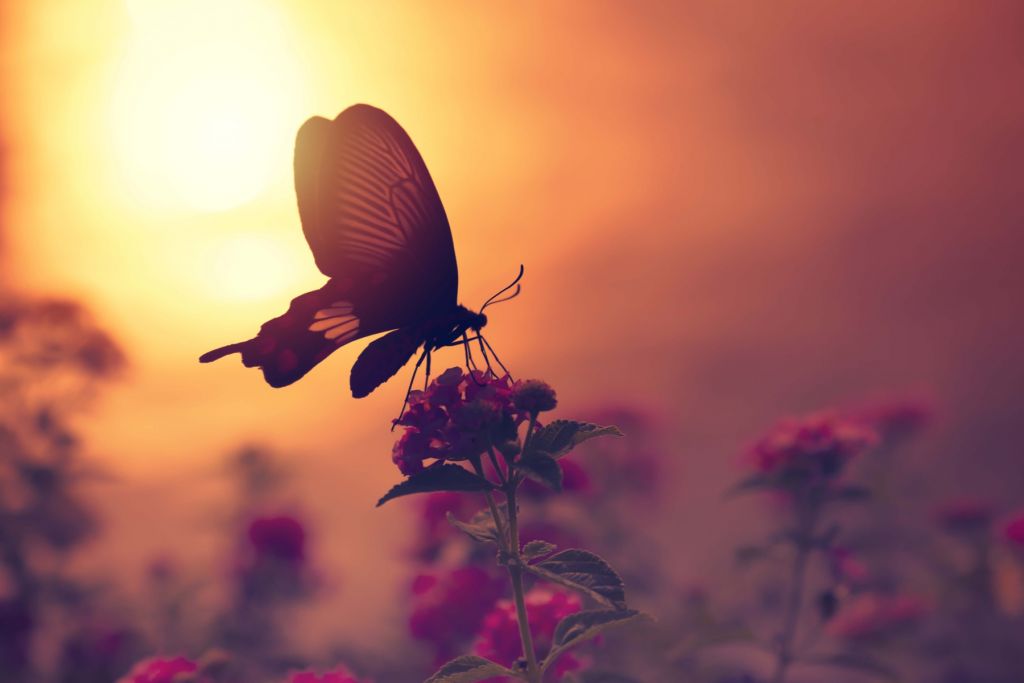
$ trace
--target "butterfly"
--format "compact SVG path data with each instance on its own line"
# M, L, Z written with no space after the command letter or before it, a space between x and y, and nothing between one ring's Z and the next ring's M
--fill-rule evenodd
M245 367L260 367L267 383L276 388L292 384L341 346L365 337L388 332L365 347L351 369L350 386L354 398L365 397L400 370L422 347L409 387L425 359L429 382L431 353L446 346L464 346L467 366L474 367L470 343L476 341L490 371L490 354L505 369L480 331L487 323L486 306L518 296L523 269L511 284L493 295L477 313L457 303L458 273L451 231L443 205L422 158L406 132L384 111L362 103L344 110L332 121L319 116L307 120L297 132L294 160L294 179L301 225L318 269L330 279L322 288L296 297L284 314L263 324L254 338L208 351L198 359L204 364L238 352ZM503 299L497 298L515 286L514 292Z

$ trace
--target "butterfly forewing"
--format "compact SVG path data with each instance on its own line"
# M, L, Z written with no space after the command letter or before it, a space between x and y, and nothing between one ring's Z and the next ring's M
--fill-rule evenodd
M357 105L343 111L334 121L313 117L298 132L295 156L295 184L303 230L318 266L326 275L374 285L366 294L405 322L430 316L433 311L451 308L456 304L458 275L450 228L442 204L422 158L405 131L384 111L365 105Z

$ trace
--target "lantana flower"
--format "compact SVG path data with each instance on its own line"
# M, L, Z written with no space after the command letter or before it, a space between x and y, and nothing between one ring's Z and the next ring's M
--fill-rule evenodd
M451 368L434 380L425 391L410 393L408 408L395 424L406 428L393 450L392 458L403 474L410 475L423 470L425 460L456 461L479 457L488 449L516 439L518 425L528 418L528 414L513 403L513 387L508 376L499 377L477 371L468 374L457 368Z
M436 662L440 664L463 649L478 631L485 617L492 609L496 601L504 595L505 582L477 566L465 566L446 572L421 574L414 579L412 589L414 606L409 620L409 630L414 639L428 643L432 646Z
M831 635L848 640L865 640L884 636L896 630L910 626L920 621L928 612L927 604L919 597L911 595L886 595L878 593L862 593L852 598L847 605L843 606L827 627Z
M827 481L838 477L849 460L861 454L879 441L877 433L857 420L845 418L834 412L825 412L802 417L783 420L752 446L748 454L754 465L761 473L784 483L811 483Z
M338 667L333 670L320 674L310 671L298 672L293 674L287 679L287 683L361 683L361 681L345 667Z
M525 601L529 625L538 657L544 659L551 647L555 628L563 618L580 610L582 606L580 598L574 594L536 587L526 594ZM474 648L475 653L511 668L522 655L522 651L515 606L511 600L500 600L485 618ZM580 669L584 663L571 652L562 655L550 669L553 680L561 680L567 673Z
M128 673L120 679L117 683L174 683L176 678L180 675L194 673L199 669L197 663L184 657L155 657L140 662Z

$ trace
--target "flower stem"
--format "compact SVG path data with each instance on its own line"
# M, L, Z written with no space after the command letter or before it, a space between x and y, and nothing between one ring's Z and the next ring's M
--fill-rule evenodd
M541 676L532 639L525 602L525 597L523 585L518 529L516 495L517 480L513 478L510 482L507 491L510 548L512 559L508 566L509 575L511 579L517 614L517 618L524 656L527 662L527 672L529 683L541 683Z
M802 511L796 542L796 551L789 589L790 589L780 642L775 671L771 679L772 683L784 683L787 671L795 659L795 645L803 597L807 565L812 545L813 532L817 514L817 506L813 505Z

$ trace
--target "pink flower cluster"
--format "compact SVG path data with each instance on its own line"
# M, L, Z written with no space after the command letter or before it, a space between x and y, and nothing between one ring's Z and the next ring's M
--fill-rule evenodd
M922 599L909 595L888 595L877 593L862 593L852 598L829 623L828 630L831 635L847 640L864 640L883 635L894 630L915 624L929 612L928 607Z
M174 683L180 674L189 674L197 671L198 665L189 659L180 657L156 657L141 661L126 675L119 679L118 683Z
M1003 536L1006 541L1024 551L1024 509L1014 514L1003 526Z
M511 382L507 375L499 378L480 372L465 374L460 368L451 368L438 377L422 392L410 393L408 409L396 423L407 428L393 448L392 458L403 474L410 475L422 471L424 460L464 460L482 455L488 447L516 439L516 427L525 417L513 406Z
M303 564L306 558L306 533L302 523L293 517L282 515L255 518L250 522L247 532L249 542L257 562L269 559L294 564Z
M440 573L424 573L416 577L413 583L413 608L409 621L409 629L413 638L430 644L433 648L437 665L442 663L459 652L462 648L478 631L485 617L495 603L504 593L505 582L492 576L482 568L475 566L467 566Z
M344 667L339 667L331 671L320 674L310 671L294 673L287 679L287 683L362 683L349 670Z
M751 448L750 456L756 468L764 474L802 480L825 480L838 477L847 462L878 442L878 434L855 419L845 418L835 413L825 412L781 421Z
M582 605L579 597L574 594L542 588L532 588L525 597L528 620L538 658L544 658L550 650L556 626L563 618L580 610ZM511 600L500 600L485 618L474 648L475 653L509 667L522 657L522 650L515 607ZM550 670L554 679L559 680L567 674L582 667L582 661L569 652L560 657Z
M425 391L410 393L408 409L395 423L406 428L393 450L392 458L403 474L410 475L421 471L426 460L465 460L479 456L491 447L497 447L516 440L518 425L541 411L553 409L556 404L554 391L545 383L535 380L518 381L513 385L508 375L500 377L478 371L466 374L459 368L451 368L432 381Z

